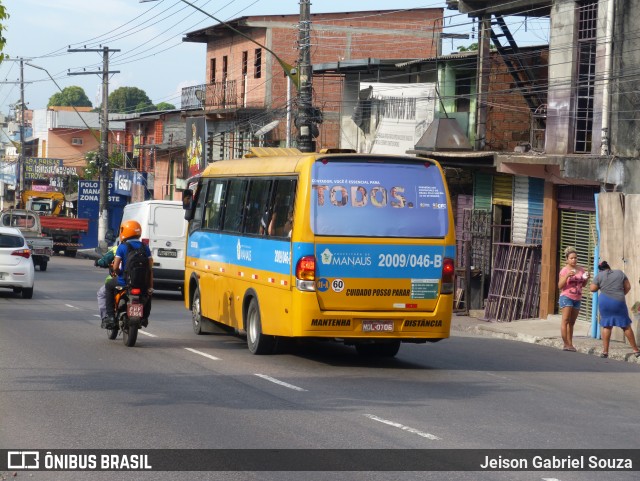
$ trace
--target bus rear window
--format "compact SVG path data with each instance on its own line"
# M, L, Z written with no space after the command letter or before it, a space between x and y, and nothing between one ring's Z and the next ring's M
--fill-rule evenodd
M323 163L319 161L314 164L311 182L311 225L315 234L329 236L439 238L446 236L449 229L448 199L441 172L436 166L415 162L400 163L340 162Z

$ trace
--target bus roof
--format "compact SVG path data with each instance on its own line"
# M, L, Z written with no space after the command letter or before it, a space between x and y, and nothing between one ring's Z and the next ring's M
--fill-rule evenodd
M284 148L252 147L250 153L239 159L222 160L211 163L200 175L204 177L223 175L280 174L297 172L302 161L314 161L320 158L331 158L345 160L367 157L390 160L398 160L437 164L434 160L421 157L358 153L333 151L329 153L323 152L314 152L304 153L294 148Z

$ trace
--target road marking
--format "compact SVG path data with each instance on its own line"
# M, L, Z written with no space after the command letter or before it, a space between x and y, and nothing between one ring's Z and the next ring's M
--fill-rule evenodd
M208 354L191 348L183 348L186 350L191 352L202 356L213 360L219 360L221 359L214 356Z
M139 333L149 337L158 337L158 336L145 331L139 330L138 331Z
M269 381L274 383L294 390L303 392L307 392L307 390L297 386L290 384L267 375L256 373L255 374L255 375Z
M94 317L96 317L100 318L100 316L98 315L94 315Z
M555 478L540 478L544 481L560 481L559 479Z
M81 309L79 308L69 304L66 304L64 305L70 308L77 309Z
M399 423L384 419L374 415L370 414L363 414L368 418L391 426L396 427L408 432L433 440L439 440L442 439L432 434L423 432L411 427L405 426Z

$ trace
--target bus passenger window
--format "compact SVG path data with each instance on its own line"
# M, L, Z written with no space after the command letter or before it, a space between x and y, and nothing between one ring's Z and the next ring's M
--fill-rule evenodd
M194 198L196 202L194 211L193 216L189 223L189 232L190 234L198 230L202 227L202 217L205 198L207 191L208 182L204 181L194 192Z
M250 181L246 207L244 232L248 234L265 235L264 217L268 215L268 200L272 182L271 180L254 179Z
M220 218L225 195L225 180L216 180L211 183L207 198L205 209L205 222L204 227L210 229L217 230L220 226Z
M225 201L225 208L223 224L223 230L229 232L240 232L242 224L246 190L248 183L246 180L238 179L234 179L229 182L228 192Z
M295 196L296 180L290 179L285 180L280 180L276 181L275 192L275 200L268 226L268 235L278 237L290 237L292 228L294 202Z

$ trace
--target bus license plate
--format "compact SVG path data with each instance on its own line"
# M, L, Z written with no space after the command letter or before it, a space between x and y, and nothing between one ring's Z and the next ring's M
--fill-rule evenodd
M128 307L128 315L130 318L133 317L143 317L143 304L129 304Z
M158 257L164 257L177 258L177 250L175 249L158 249Z
M362 320L362 328L363 332L392 332L394 329L394 324L392 320L386 320L382 321L374 320Z

